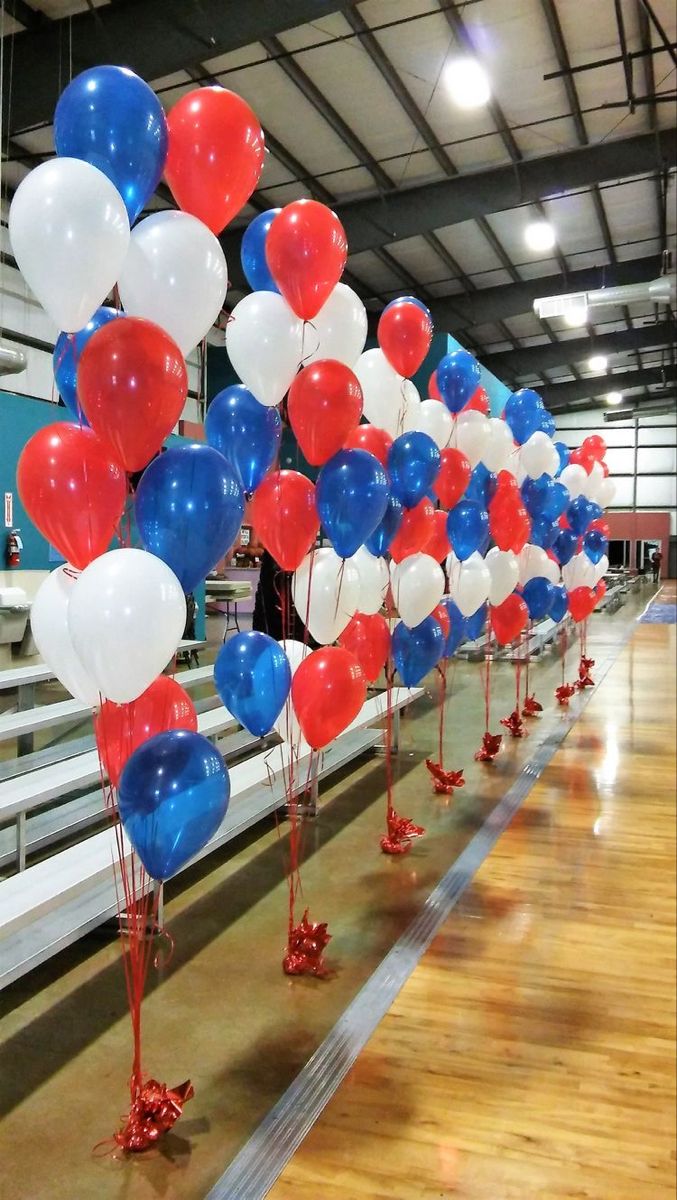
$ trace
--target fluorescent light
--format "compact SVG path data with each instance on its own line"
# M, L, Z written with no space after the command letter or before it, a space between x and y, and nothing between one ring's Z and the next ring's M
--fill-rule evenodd
M564 323L571 328L576 328L586 324L588 317L587 303L571 305L563 315Z
M608 361L605 355L592 355L589 360L588 365L590 370L597 372L606 372Z
M444 74L444 81L451 98L459 107L469 109L479 107L487 103L491 96L491 87L487 73L476 59L469 57L452 60L446 68Z
M556 235L554 227L548 222L544 220L540 220L532 222L526 226L524 233L525 242L528 248L535 252L541 252L551 250L554 246L556 242Z
M608 393L606 397L607 403L610 405L616 406L622 403L623 399L623 394L618 391L613 391Z

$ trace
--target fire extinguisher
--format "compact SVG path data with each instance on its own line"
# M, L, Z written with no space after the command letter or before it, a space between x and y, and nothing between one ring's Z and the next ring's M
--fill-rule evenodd
M23 542L18 529L14 529L7 535L6 552L6 558L7 566L11 568L16 568L20 566L21 562L21 553L23 549Z

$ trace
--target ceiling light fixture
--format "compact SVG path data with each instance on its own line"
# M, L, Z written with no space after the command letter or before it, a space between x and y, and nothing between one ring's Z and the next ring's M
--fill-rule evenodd
M591 356L588 363L589 369L595 372L605 372L608 364L608 360L606 356L597 354Z
M588 310L586 302L581 304L572 304L563 315L564 323L571 328L577 328L586 324L588 317Z
M556 233L554 228L547 220L538 220L527 225L524 231L524 239L527 246L533 252L542 252L550 250L555 246L556 240Z
M445 85L453 101L461 108L470 109L485 105L491 97L491 87L487 73L476 59L468 57L464 58L453 59L446 68L444 74Z
M623 394L618 391L613 391L608 393L606 398L608 405L616 406L622 403L623 399Z

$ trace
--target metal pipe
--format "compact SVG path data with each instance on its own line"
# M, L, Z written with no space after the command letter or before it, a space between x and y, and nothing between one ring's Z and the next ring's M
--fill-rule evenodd
M593 290L586 293L587 308L606 306L610 304L630 304L647 300L652 303L669 305L674 302L677 291L677 277L673 275L665 275L646 283L631 284Z
M14 374L19 373L25 370L27 365L27 360L25 354L18 350L6 346L0 345L0 375L5 374Z

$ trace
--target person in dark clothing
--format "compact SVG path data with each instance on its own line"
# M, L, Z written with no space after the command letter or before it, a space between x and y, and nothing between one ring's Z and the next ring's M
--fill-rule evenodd
M655 549L651 557L651 563L653 574L653 583L658 583L660 576L660 569L662 561L662 554L659 549Z
M291 585L292 573L282 571L268 551L264 549L262 557L259 580L256 593L252 624L253 629L267 634L278 641L286 638L308 643L311 647L315 646L297 612L293 602ZM283 606L285 614L285 627L283 630Z

